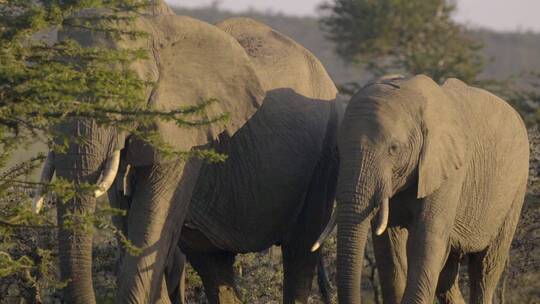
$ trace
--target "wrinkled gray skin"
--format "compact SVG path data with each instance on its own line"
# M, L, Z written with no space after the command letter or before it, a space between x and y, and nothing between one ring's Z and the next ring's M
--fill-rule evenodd
M290 39L266 26L250 19L233 18L216 25L224 34L234 38L245 51L265 94L261 108L233 136L225 134L206 145L228 155L227 162L216 164L192 162L201 168L187 180L194 192L188 196L182 192L171 200L176 204L182 204L186 198L191 200L187 226L182 229L182 247L203 279L210 303L230 303L239 301L234 288L232 265L235 253L259 251L277 243L282 244L285 265L284 302L290 303L307 301L319 252L311 253L309 249L328 221L335 190L337 170L336 138L341 110L335 100L337 90L322 65L312 54ZM129 211L127 219L116 218L115 223L129 234L130 239L159 238L165 233L177 234L184 223L178 212L170 214L156 198L148 196L149 191L168 193L185 185L185 181L177 182L185 169L174 165L130 168L126 173L131 153L128 145L126 162L122 163L114 188L108 192L114 205ZM149 303L147 288L161 290L161 301L166 301L181 302L182 288L177 289L182 271L180 253L176 250L169 255L165 281L161 281L155 269L153 278L145 273L154 266L145 262L146 269L130 267L129 261L141 258L119 253L124 257L119 268L119 301ZM149 231L146 223L156 216L160 219L171 218L171 222ZM128 197L123 192L126 177L134 191ZM124 288L131 278L136 278L136 283ZM230 80L223 85L235 87L235 83ZM159 180L148 180L157 172Z
M329 217L334 198L337 175L337 157L335 140L337 135L338 115L332 102L307 99L287 89L272 91L259 111L227 142L218 143L216 148L230 156L225 163L203 165L196 187L180 243L182 251L186 253L188 259L201 276L210 303L240 303L234 290L234 279L233 262L236 253L255 252L268 248L274 244L280 244L283 252L284 274L284 303L307 303L311 284L320 252L311 253L310 247L323 229Z
M235 254L263 250L275 244L281 244L284 260L284 303L307 303L312 280L320 252L310 253L310 247L328 220L335 191L337 172L336 134L341 111L334 99L336 95L335 87L322 66L313 55L288 38L259 23L249 19L236 18L227 20L217 25L235 37L247 51L265 88L268 92L261 109L231 138L222 140L211 145L217 150L228 155L228 159L225 163L203 165L193 194L192 201L180 243L190 262L202 277L209 303L239 303L238 295L235 291L233 265ZM288 86L294 89L284 89Z
M406 80L387 80L367 86L354 96L348 105L338 137L338 148L340 152L340 169L337 188L338 258L338 291L339 303L360 303L360 281L365 244L371 220L381 211L383 198L390 198L388 229L380 236L374 235L375 252L383 289L385 303L433 303L436 295L442 303L464 303L457 284L458 266L462 257L468 256L469 262L471 303L492 303L494 290L504 267L523 201L527 181L529 152L527 133L521 118L507 103L486 91L468 86L457 79L449 79L441 87L424 75Z
M206 115L213 117L224 112L231 113L228 121L194 129L177 127L174 123L159 122L153 127L171 147L184 151L207 144L219 137L229 137L243 125L261 105L266 94L253 65L243 47L230 35L212 25L186 17L175 16L162 2L158 7L141 16L131 26L135 29L147 31L150 35L136 40L117 40L108 38L103 35L68 28L59 33L59 39L73 38L86 46L96 46L141 48L149 50L150 58L133 63L134 70L144 79L155 82L155 86L148 91L146 96L148 107L164 110L193 105L212 98L218 98L220 102L209 107ZM54 155L54 166L57 176L76 183L96 183L109 156L116 150L122 149L121 171L130 165L129 175L134 184L131 190L131 207L127 223L127 235L134 245L145 249L140 256L126 255L119 268L117 303L154 303L160 298L165 263L177 247L180 227L191 199L191 193L200 170L200 161L194 159L184 163L162 157L156 149L113 127L104 127L89 119L72 119L57 128L68 135L78 135L86 140L71 143L67 153ZM64 291L64 300L69 303L95 303L92 280L92 233L64 229L64 214L76 212L94 213L96 201L92 195L79 195L72 201L58 205L60 271L62 279L70 279ZM115 201L116 193L110 193L113 205L121 205L123 201ZM89 15L101 12L84 11ZM162 301L168 302L166 295L161 297Z

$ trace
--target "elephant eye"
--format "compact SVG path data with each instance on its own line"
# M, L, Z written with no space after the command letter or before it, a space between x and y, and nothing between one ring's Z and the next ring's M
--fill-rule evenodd
M391 156L395 156L399 154L400 154L401 150L401 146L398 142L394 142L390 144L388 152Z

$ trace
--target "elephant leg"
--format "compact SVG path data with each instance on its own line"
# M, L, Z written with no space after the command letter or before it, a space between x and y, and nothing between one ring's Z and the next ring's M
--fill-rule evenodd
M318 261L317 270L317 280L322 299L323 303L326 304L331 304L332 302L332 289L331 284L326 271L325 266L324 260L322 254L320 254L319 263Z
M185 268L186 258L184 254L179 250L181 249L177 247L174 253L174 257L170 260L166 267L165 272L165 279L169 297L172 304L185 304Z
M173 244L177 244L176 238L178 221L183 222L185 203L191 195L192 187L190 177L198 172L189 168L190 162L175 161L170 163L135 168L133 175L134 187L128 220L128 229L129 239L133 245L143 249L141 254L137 255L125 254L120 272L117 298L117 302L154 302L161 298L161 301L169 301L168 293L161 294L165 268L174 248Z
M458 279L460 258L459 254L455 254L451 253L448 258L446 263L439 277L437 288L437 296L440 304L465 304L465 301L460 291Z
M233 266L235 258L235 253L228 252L214 246L202 232L184 225L179 242L179 246L186 256L191 265L197 272L201 278L209 304L234 304L241 303L235 284L235 278Z
M505 268L512 240L517 224L521 210L521 205L523 200L523 196L518 196L514 202L512 208L504 222L498 235L485 250L477 253L469 254L470 299L470 303L475 304L484 304L493 303L494 294L499 280Z
M235 258L235 254L227 252L217 252L203 253L199 252L194 254L187 253L188 259L201 278L204 286L206 296L210 304L237 304L241 303L235 284L233 266Z
M309 249L304 247L300 248L293 243L282 244L282 246L284 277L283 289L283 303L288 304L307 303L311 289L311 287L317 264L320 257L320 249L313 253L310 252Z
M398 227L390 227L380 236L376 236L373 232L373 242L378 271L382 289L384 303L391 304L396 303L400 303L403 296L406 284L407 274L407 250L406 248L408 233L406 229Z
M297 222L293 228L285 237L282 244L283 265L284 269L283 296L283 303L287 304L292 303L307 303L311 289L312 283L320 256L320 249L311 253L311 247L325 227L330 217L333 202L335 194L335 181L337 178L337 164L329 157L323 157L316 168L314 173L304 200L304 206L297 218Z
M420 303L427 304L434 303L439 275L444 267L450 252L449 243L449 230L441 225L426 224L425 222L418 222L412 230L409 230L409 236L407 242L407 281L403 298L401 303L407 304L411 303L420 304Z

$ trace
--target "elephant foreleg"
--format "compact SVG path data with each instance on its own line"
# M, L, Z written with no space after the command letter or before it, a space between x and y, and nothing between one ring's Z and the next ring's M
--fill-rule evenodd
M459 277L459 270L460 256L457 254L453 254L451 253L439 277L437 289L437 296L440 304L465 304L465 301L463 297L459 288L458 275Z
M335 162L329 159L325 159L318 164L313 176L311 182L304 199L304 206L297 218L297 221L294 227L285 237L282 244L284 274L283 303L288 304L307 303L311 289L311 287L317 264L320 259L320 249L311 253L311 247L325 227L329 220L335 194L335 185L331 182L336 179L337 173L337 166Z
M177 247L174 253L174 257L170 260L166 267L165 273L165 277L167 289L170 300L172 304L185 304L185 267L186 259L185 255L181 252L179 248Z
M332 302L332 289L331 284L326 271L324 261L322 255L320 255L319 261L317 265L317 280L323 303L326 304L331 304Z
M283 264L284 269L283 298L283 304L292 304L307 303L311 289L311 287L317 263L320 258L320 249L313 253L309 251L307 247L298 250L294 243L282 244Z
M376 236L373 232L373 241L375 257L382 289L384 303L390 304L393 303L400 303L404 293L407 275L407 265L406 246L408 234L407 229L396 227L391 227L384 232L381 236Z

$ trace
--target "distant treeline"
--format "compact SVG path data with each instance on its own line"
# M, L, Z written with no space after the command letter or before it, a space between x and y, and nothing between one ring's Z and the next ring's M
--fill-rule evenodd
M251 17L267 24L279 31L288 35L313 52L323 63L336 82L340 84L356 81L365 81L368 76L349 65L344 64L335 54L332 42L325 39L324 34L320 29L317 18L307 17L298 17L252 11L248 11L241 13L234 13L222 10L215 6L194 9L174 8L177 14L189 16L212 23L234 16L240 16ZM540 33L522 32L499 32L483 29L475 29L470 32L473 37L477 37L484 43L486 56L489 61L484 72L485 77L501 80L511 76L517 76L523 72L535 70L540 72Z

